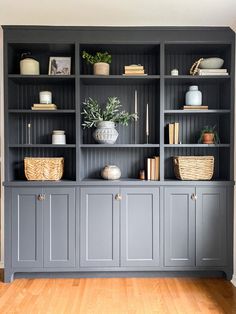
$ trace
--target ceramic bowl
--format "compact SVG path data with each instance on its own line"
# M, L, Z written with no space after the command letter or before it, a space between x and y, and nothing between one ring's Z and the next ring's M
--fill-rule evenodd
M215 57L213 58L207 58L200 62L199 68L204 69L218 69L222 67L224 62L224 60L220 58Z

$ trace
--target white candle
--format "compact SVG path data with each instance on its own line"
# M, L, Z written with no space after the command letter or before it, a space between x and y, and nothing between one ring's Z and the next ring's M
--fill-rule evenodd
M42 91L39 93L40 103L43 104L51 104L52 102L52 93L49 91Z
M135 115L135 121L137 121L138 110L137 105L137 90L135 90L135 109L134 107L135 111L134 109Z
M146 110L146 135L149 136L149 112L148 105L147 103Z

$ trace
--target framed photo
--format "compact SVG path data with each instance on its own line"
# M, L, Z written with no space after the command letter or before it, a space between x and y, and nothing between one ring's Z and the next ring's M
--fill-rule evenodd
M48 75L70 75L71 73L71 57L50 57L49 60L49 66Z

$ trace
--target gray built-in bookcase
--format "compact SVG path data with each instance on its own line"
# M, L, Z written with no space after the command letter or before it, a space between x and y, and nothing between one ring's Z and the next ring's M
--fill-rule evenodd
M4 26L4 94L5 116L5 202L5 281L11 280L14 273L20 272L111 271L223 271L229 279L232 275L232 231L234 168L234 121L235 33L228 28L144 27L58 27ZM95 143L90 129L82 129L81 104L89 96L103 103L108 96L117 96L126 110L134 112L134 90L138 90L138 109L139 119L135 128L134 121L127 127L117 127L120 136L114 145L102 145ZM176 179L173 171L172 156L213 155L215 159L214 175L212 181L181 181ZM58 182L30 182L25 179L23 161L26 156L65 157L64 177ZM189 76L190 66L198 59L215 56L224 58L224 66L229 72L229 76ZM113 55L109 76L93 76L92 66L86 64L81 56L83 49L89 52L106 51ZM203 104L208 106L210 110L188 111L179 110L184 104L186 91L190 85L198 85L203 94ZM70 56L72 61L71 76L48 76L49 56ZM19 74L20 53L30 51L40 61L40 76L23 76ZM160 155L160 181L142 181L138 179L139 169L146 169L146 158ZM53 101L58 107L58 111L31 111L31 105L39 101L39 93L42 89L52 91ZM220 145L204 145L197 142L201 129L206 125L215 125L220 137ZM180 122L180 144L170 145L165 140L165 126L172 122ZM121 169L122 179L117 181L106 181L101 178L100 171L107 164L115 164ZM143 64L147 76L123 77L124 65ZM67 145L51 145L51 134L54 129L66 130ZM67 224L50 231L58 249L50 253L54 246L41 242L49 236L48 230L63 222ZM150 137L147 145L145 134L145 110L149 103L150 123ZM26 126L30 122L32 126L32 144L27 144ZM63 218L50 225L46 217L54 219L60 212ZM94 236L98 230L96 245L86 241ZM179 76L170 76L172 68L179 69ZM139 207L139 218L132 220L133 215ZM45 202L40 203L38 195L45 194ZM99 224L110 220L113 227ZM27 242L35 231L34 243ZM93 221L89 221L88 211L92 212ZM135 249L143 246L141 256ZM119 194L124 197L118 206ZM126 222L125 211L131 215ZM100 210L100 215L95 209L96 203ZM56 203L48 201L49 195ZM63 204L70 204L67 211ZM59 196L68 201L59 201ZM55 216L48 213L55 211ZM108 241L108 246L101 246ZM29 223L30 219L36 223Z

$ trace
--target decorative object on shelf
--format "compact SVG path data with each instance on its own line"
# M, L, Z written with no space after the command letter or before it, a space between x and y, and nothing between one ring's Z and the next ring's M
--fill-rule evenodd
M65 131L63 130L53 130L52 137L52 144L57 145L65 145L66 143L66 138Z
M141 180L145 180L145 170L140 170L139 173L139 179Z
M228 74L227 69L198 69L197 74L197 75L202 76L225 76L229 75L229 72Z
M194 85L190 86L189 85L189 89L186 93L185 98L185 102L187 106L198 106L202 105L202 95L201 91L198 90L198 86Z
M133 64L132 65L126 66L124 66L124 74L122 75L132 76L147 75L144 71L144 67L142 65L138 64L139 65Z
M57 106L54 104L32 104L34 105L30 108L33 110L57 110Z
M71 57L50 57L49 60L49 66L48 75L70 75L71 73Z
M198 59L200 60L195 61L193 65L191 66L190 70L190 74L192 75L196 75L198 72L199 68L202 69L219 69L223 66L224 60L220 58L214 57L210 58L205 58L207 59L202 58Z
M179 73L178 69L172 69L171 71L171 75L174 76L178 76L179 74Z
M196 106L190 106L192 105L188 106L186 106L186 105L181 108L184 110L193 110L191 111L198 110L208 110L208 106L202 106L204 105Z
M109 66L112 60L112 59L111 55L107 52L98 52L94 55L92 55L85 51L83 51L82 54L82 58L84 59L89 63L93 65L93 71L94 75L109 75L110 67L111 66Z
M21 53L20 70L20 74L23 75L39 75L40 73L40 67L39 63L31 54L31 52Z
M102 169L101 174L102 178L108 180L116 180L120 179L121 175L121 171L118 166L114 165L104 165L106 166Z
M30 144L28 145L32 144L31 141L31 123L28 123L27 126L27 144Z
M159 175L160 160L159 156L155 156L152 158L147 158L147 180L159 181L157 180L161 179L159 177Z
M148 145L149 141L149 107L147 102L146 109L146 142Z
M139 134L138 117L138 93L136 89L135 88L134 95L134 112L135 116L134 121L134 143L137 144L138 134Z
M41 91L39 94L40 105L41 104L52 104L52 92L48 91Z
M220 140L217 131L214 129L216 129L216 125L214 126L205 126L201 131L200 137L199 138L198 143L207 144L219 144L220 142Z
M63 175L64 169L64 158L62 157L54 157L50 158L40 157L28 157L24 158L24 170L27 180L36 181L57 181L61 179Z
M109 97L103 110L96 100L90 98L86 100L85 99L83 111L81 113L84 117L84 121L82 125L84 128L88 128L95 127L97 128L93 134L94 138L98 143L103 144L113 144L117 141L118 133L115 128L115 124L119 124L127 126L130 121L135 119L137 116L135 113L131 114L123 110L120 110L122 106L119 99L116 97Z
M176 178L182 180L211 180L213 176L214 170L214 156L175 156L174 158L173 156L174 171Z

